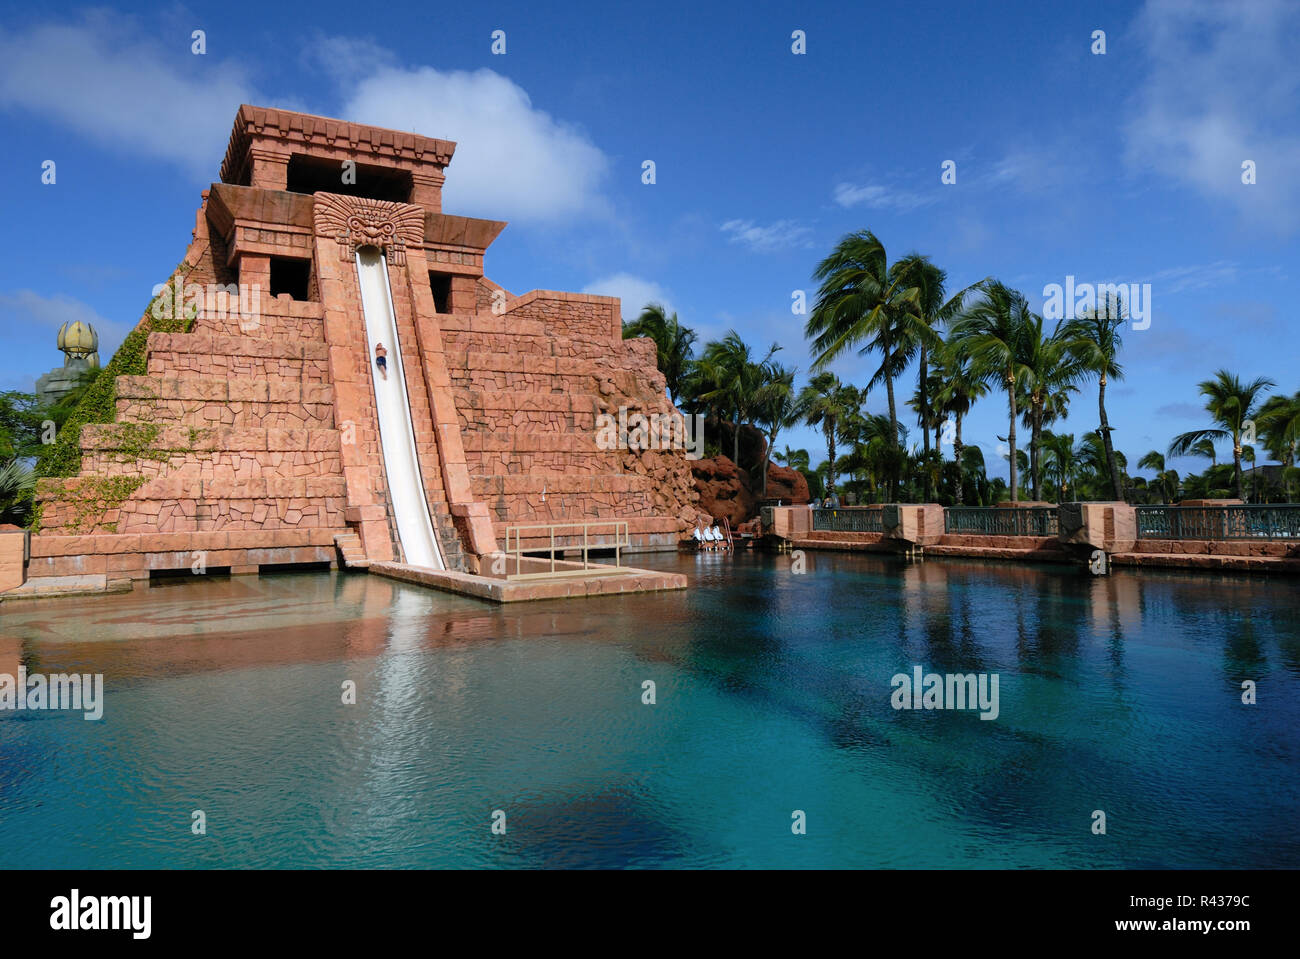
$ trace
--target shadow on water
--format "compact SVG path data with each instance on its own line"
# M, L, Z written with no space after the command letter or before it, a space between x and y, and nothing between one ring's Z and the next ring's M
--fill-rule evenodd
M507 821L507 833L502 839L503 854L518 861L512 864L537 868L602 869L616 864L628 868L652 867L674 862L691 846L698 846L698 839L674 828L650 803L628 790L611 787L600 792L525 803L512 809ZM699 858L701 850L694 848L691 855Z

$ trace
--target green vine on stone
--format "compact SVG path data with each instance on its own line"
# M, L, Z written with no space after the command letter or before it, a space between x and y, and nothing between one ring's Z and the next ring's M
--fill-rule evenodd
M165 289L152 299L140 322L127 336L110 361L99 373L59 431L54 443L44 449L37 463L37 475L44 477L76 477L81 468L80 432L84 425L116 423L116 377L127 375L147 376L147 346L149 334L153 332L189 333L195 319L187 309L181 318L159 318L154 315L154 306L169 290ZM182 264L174 272L169 284L173 289L190 271Z
M68 480L63 483L60 501L71 510L72 515L64 525L70 534L88 533L101 529L111 533L117 530L117 522L106 523L105 518L110 511L118 509L147 481L148 477L119 475L107 477L81 477Z

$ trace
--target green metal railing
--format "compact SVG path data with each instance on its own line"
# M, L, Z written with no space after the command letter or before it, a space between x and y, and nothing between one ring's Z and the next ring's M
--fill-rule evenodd
M1006 508L954 507L945 509L945 533L1009 536L1054 536L1060 532L1056 507L1010 507Z
M1181 506L1136 506L1138 539L1203 540L1300 540L1300 504L1278 505L1232 505L1219 507Z
M851 507L818 508L812 511L812 529L829 531L883 533L882 508Z

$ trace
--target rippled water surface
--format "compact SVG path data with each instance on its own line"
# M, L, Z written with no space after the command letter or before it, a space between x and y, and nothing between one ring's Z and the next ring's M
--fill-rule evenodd
M102 672L107 690L104 719L89 723L78 713L0 712L0 867L485 867L823 866L1300 867L1300 590L1293 580L1127 571L1097 580L1077 570L809 553L807 573L793 576L788 555L636 557L638 564L687 572L693 588L679 593L496 606L368 576L318 573L198 580L103 598L0 605L0 673ZM991 722L970 711L893 710L891 677L919 665L927 672L997 673L1001 714ZM1258 704L1242 705L1241 683L1258 681ZM805 811L808 835L791 834L792 811ZM1107 835L1092 835L1092 812L1106 812ZM207 835L191 833L193 811L206 813ZM493 810L506 813L506 835L492 835ZM656 705L642 704L644 681L656 683ZM345 682L356 682L357 705L342 704Z

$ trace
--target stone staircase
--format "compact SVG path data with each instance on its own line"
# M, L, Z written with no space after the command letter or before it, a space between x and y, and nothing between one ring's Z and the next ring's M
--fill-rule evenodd
M338 533L334 537L334 542L340 557L340 566L349 569L364 570L369 568L370 563L366 556L359 537L355 532Z

